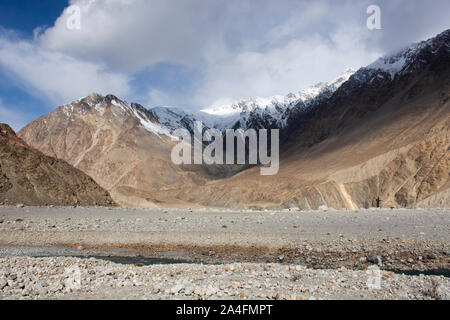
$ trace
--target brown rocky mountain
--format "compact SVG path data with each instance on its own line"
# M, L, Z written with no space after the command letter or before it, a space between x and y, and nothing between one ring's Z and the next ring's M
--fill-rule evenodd
M17 137L14 131L7 124L0 124L0 203L11 205L19 204L32 205L72 205L95 206L112 206L116 205L107 192L88 176L79 170L73 167L63 160L56 159L45 155L41 152L30 147L21 139Z
M247 170L230 179L193 191L182 190L171 196L176 198L191 197L203 204L238 207L297 207L301 209L316 209L323 206L352 209L375 206L379 196L387 207L450 207L449 187L450 155L450 30L434 38L406 49L395 56L379 60L388 62L379 69L380 61L357 72L329 98L318 102L315 106L292 116L284 134L284 142L279 175L261 178L257 169ZM390 66L400 60L406 62L397 70L392 70Z
M291 102L288 107L276 105L277 113L260 112L258 108L245 115L245 127L273 126L280 122L273 120L279 112L283 119L280 170L277 176L261 176L258 168L248 169L229 177L233 172L228 167L206 166L178 167L170 162L170 153L174 142L170 136L171 130L177 127L192 128L193 117L172 111L147 110L138 105L125 103L113 96L103 97L95 94L60 108L25 127L19 134L27 143L49 155L64 159L91 176L110 192L115 201L126 206L200 206L317 209L322 206L352 209L374 206L377 198L381 198L386 207L449 207L450 129L450 30L432 39L412 46L395 55L383 58L371 65L356 72L345 83L307 101Z
M91 176L104 188L109 191L116 202L123 206L142 206L147 207L171 205L180 206L191 205L182 200L171 199L169 204L166 200L155 196L155 192L164 192L171 189L192 188L203 185L209 180L224 177L226 168L194 166L188 167L181 167L171 163L171 148L178 142L173 140L167 128L160 126L151 114L139 105L134 104L130 105L113 96L104 97L97 94L93 94L85 98L58 108L53 112L36 120L20 131L19 135L28 143L48 155L63 159Z
M281 158L280 171L277 176L261 177L257 169L248 170L230 179L194 191L181 190L171 196L179 198L187 197L196 198L201 204L237 207L297 207L303 209L316 209L322 206L353 209L375 206L379 196L387 207L450 207L449 186L450 154L449 150L450 144L450 97L449 68L441 74L431 76L418 75L413 84L397 90L384 102L376 106L376 110L350 122L346 119L338 117L354 106L360 106L360 102L352 100L354 96L346 98L338 104L334 104L336 113L333 118L319 118L308 124L306 129L299 128L291 134L290 146ZM329 127L321 121L329 121L333 123L333 132L324 138L323 128ZM311 144L311 140L321 136L321 141ZM367 97L366 92L361 92L361 97ZM422 86L431 82L432 87Z

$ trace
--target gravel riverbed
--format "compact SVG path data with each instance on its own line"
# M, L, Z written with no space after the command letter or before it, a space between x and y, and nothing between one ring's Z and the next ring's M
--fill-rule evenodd
M450 211L445 209L427 210L360 210L356 212L323 210L314 212L278 211L183 210L100 208L0 207L0 299L449 299L449 280L450 260L449 251ZM157 260L147 264L149 257Z
M9 299L197 299L278 299L282 300L329 299L449 299L450 279L442 276L407 276L381 271L377 279L377 272L354 271L343 268L336 270L313 270L302 266L273 264L255 264L241 263L221 265L210 265L188 264L143 266L117 264L93 258L87 259L58 257L42 258L15 257L7 259L0 259L0 298ZM379 287L372 287L376 285L379 278Z

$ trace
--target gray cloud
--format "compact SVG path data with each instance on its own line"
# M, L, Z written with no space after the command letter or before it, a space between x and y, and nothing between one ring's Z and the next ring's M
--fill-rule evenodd
M450 1L446 0L420 1L418 0L384 0L380 1L374 1L382 8L382 19L383 29L380 37L376 45L386 52L390 52L399 49L412 43L428 39L445 30L450 28Z

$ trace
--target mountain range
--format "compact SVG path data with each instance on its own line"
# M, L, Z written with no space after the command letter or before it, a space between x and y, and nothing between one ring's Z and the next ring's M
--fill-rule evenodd
M176 108L157 107L148 109L139 104L126 102L113 95L103 96L95 93L61 107L29 124L18 133L19 137L32 147L51 157L62 159L91 177L120 205L147 207L186 207L209 206L233 208L295 208L306 210L326 207L351 210L374 206L379 197L387 207L449 207L449 156L450 93L450 29L433 38L410 46L358 70L348 70L331 83L321 83L309 89L283 96L243 100L227 105L215 106L196 112L189 112ZM212 165L175 166L171 161L170 153L177 140L172 134L176 129L183 128L193 132L194 121L202 121L206 128L215 128L223 132L227 129L280 129L281 139L280 171L277 176L261 177L258 168L246 166Z

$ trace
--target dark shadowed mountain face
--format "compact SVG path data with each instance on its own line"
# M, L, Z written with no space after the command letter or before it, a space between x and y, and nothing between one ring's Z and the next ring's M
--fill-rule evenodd
M393 57L381 59L374 64L358 71L327 99L321 99L306 108L294 108L283 134L282 156L279 174L275 177L259 177L257 170L251 170L213 187L209 186L208 192L203 191L205 203L221 201L222 205L260 205L265 202L266 206L285 207L298 207L302 209L316 209L322 206L353 209L374 206L379 196L387 207L403 207L426 206L446 207L450 205L448 196L450 159L449 149L450 107L450 45L449 30L437 37L407 49ZM241 185L258 186L252 190L243 189ZM232 190L232 194L219 190Z
M50 157L26 145L24 141L17 137L15 133L8 125L0 124L0 203L9 205L21 203L27 205L73 205L96 206L116 206L108 192L103 189L93 180L81 171L70 166L67 162Z
M147 110L139 105L126 103L113 96L103 97L95 94L62 107L25 127L19 134L29 144L47 154L61 158L93 177L122 205L139 206L201 205L206 206L316 209L322 206L352 209L374 206L376 198L382 198L385 207L411 207L418 206L449 207L449 203L450 51L450 30L432 39L411 46L394 55L382 58L357 72L349 71L331 84L321 84L302 92L281 97L248 100L196 113L187 113L175 108L155 108ZM170 162L170 152L174 142L171 135L176 128L186 128L191 131L195 120L202 120L207 127L222 130L229 128L281 128L281 155L280 172L277 176L261 177L259 168L246 169L229 178L234 171L228 167L212 166L177 167Z
M397 110L415 98L419 98L430 89L442 90L445 97L445 87L449 76L448 72L450 61L450 29L434 38L411 46L393 56L381 58L370 66L362 68L354 74L338 89L329 98L318 101L306 110L300 106L294 110L289 118L286 138L294 139L302 145L310 146L322 141L326 138L341 132L346 128L363 124L363 119L369 118L398 93L404 92L398 103Z

